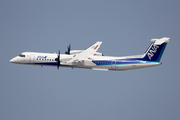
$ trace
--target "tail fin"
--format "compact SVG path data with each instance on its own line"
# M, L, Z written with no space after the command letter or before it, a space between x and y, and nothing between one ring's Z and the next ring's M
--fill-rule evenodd
M145 53L143 58L142 59L142 60L147 61L154 61L159 62L161 58L163 53L166 46L169 41L170 38L164 37L160 39L154 39L150 40L152 41L152 43Z

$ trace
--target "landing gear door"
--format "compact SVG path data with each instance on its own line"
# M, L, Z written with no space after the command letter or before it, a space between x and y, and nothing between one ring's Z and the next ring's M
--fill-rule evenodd
M117 61L113 60L111 62L111 69L116 69L116 62Z

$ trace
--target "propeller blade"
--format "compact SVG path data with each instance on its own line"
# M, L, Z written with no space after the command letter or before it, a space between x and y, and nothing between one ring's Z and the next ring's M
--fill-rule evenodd
M68 51L65 52L65 54L69 54L70 56L71 44L68 45L70 46L67 46Z
M57 63L57 69L59 69L60 63L60 50L59 50L58 54L56 59L55 59Z

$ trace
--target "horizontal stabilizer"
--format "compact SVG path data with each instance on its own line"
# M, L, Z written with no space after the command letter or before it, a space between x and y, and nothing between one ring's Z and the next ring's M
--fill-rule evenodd
M160 45L166 42L167 43L168 43L170 38L164 37L160 39L151 39L152 42L156 42L153 44L157 45Z

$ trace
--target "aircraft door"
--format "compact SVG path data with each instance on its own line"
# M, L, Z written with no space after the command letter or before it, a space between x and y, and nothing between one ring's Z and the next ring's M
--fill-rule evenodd
M111 62L111 69L116 69L116 62L117 61L113 60Z
M35 59L35 55L33 54L31 54L29 58L29 63L34 63Z

